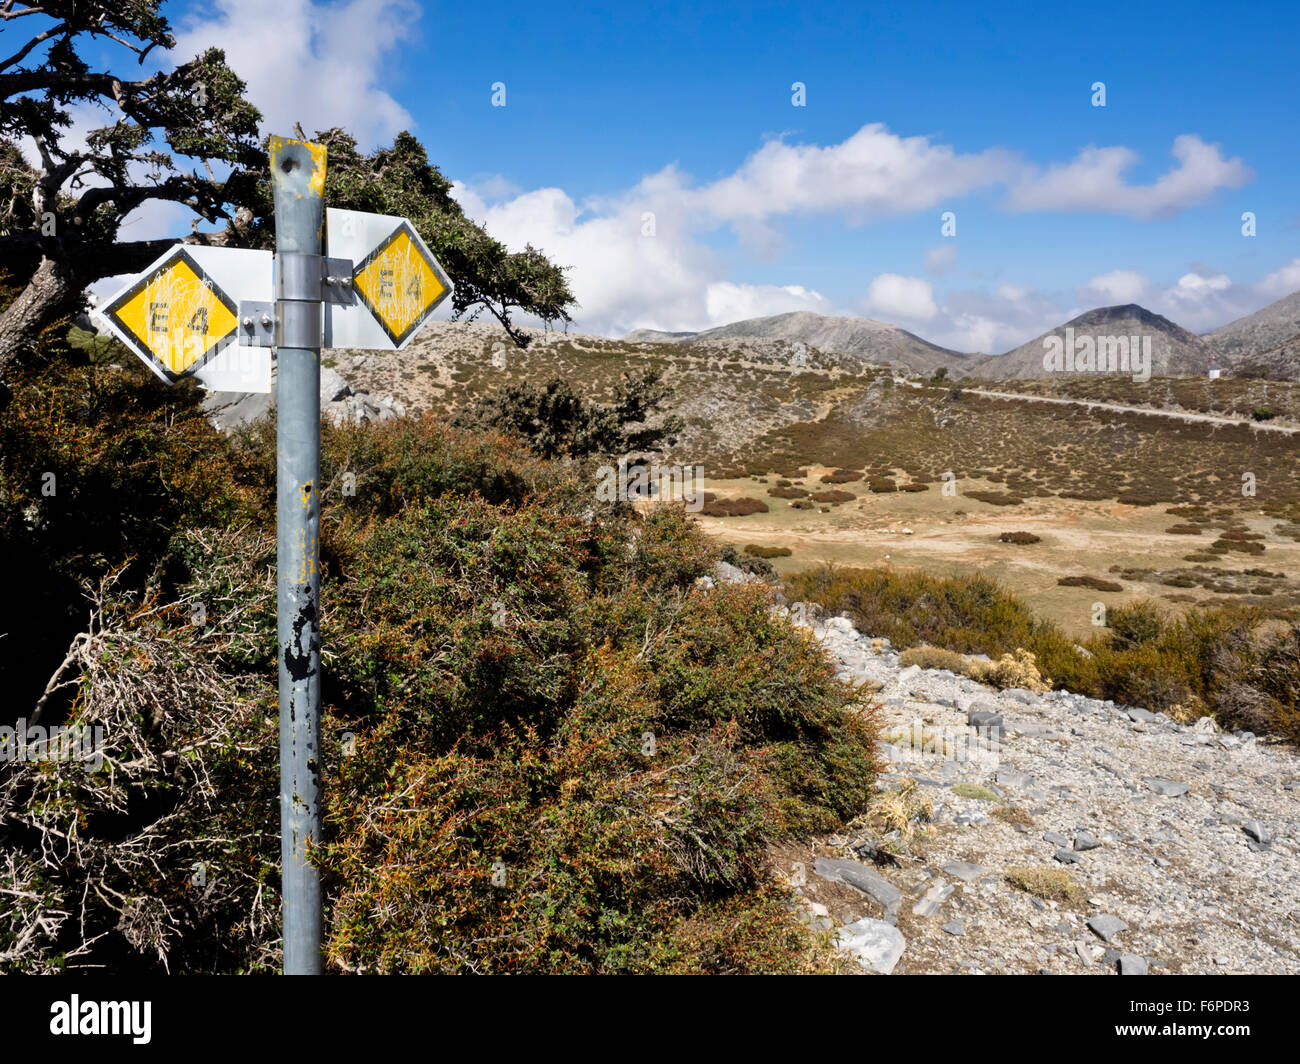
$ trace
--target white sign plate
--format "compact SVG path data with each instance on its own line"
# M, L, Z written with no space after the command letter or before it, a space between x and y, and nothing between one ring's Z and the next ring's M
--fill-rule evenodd
M170 249L95 311L95 315L162 380L170 384L191 376L210 391L271 392L271 350L238 344L238 307L240 300L267 300L272 294L272 252L178 244Z
M453 291L452 282L408 220L400 217L327 208L326 214L326 257L350 259L354 265L352 285L357 297L354 305L325 304L324 344L325 348L351 348L397 350L405 347L438 307Z

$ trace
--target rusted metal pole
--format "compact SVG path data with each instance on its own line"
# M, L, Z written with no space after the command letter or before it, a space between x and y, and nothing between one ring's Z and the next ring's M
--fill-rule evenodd
M320 443L321 254L326 153L324 146L272 136L270 146L276 234L277 406L277 564L281 809L284 974L320 974L322 917L319 874L307 857L308 843L319 838L321 818L319 483Z

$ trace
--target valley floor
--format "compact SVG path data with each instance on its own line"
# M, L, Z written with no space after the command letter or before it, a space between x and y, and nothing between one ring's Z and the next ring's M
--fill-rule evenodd
M1276 519L1242 510L1236 520L1267 544L1260 556L1228 555L1214 564L1189 562L1186 557L1213 538L1167 531L1181 523L1164 505L1145 507L1051 497L1026 499L1014 508L991 505L972 498L968 492L1001 485L962 480L957 495L945 497L934 484L929 492L871 494L859 484L846 485L860 497L825 511L793 509L788 501L769 496L769 484L748 479L706 482L705 487L723 497L754 497L764 500L770 511L738 517L698 517L708 531L726 543L790 549L791 555L772 559L782 576L828 563L840 566L923 571L944 577L978 573L997 579L1041 617L1055 622L1078 639L1094 634L1094 604L1099 601L1109 607L1152 597L1174 612L1191 605L1213 606L1230 600L1279 609L1300 604L1300 542L1275 533ZM1103 592L1084 586L1062 586L1061 578L1091 576L1119 585L1121 590ZM1000 541L1002 532L1027 531L1041 538L1025 546ZM815 483L827 467L813 467L806 483Z

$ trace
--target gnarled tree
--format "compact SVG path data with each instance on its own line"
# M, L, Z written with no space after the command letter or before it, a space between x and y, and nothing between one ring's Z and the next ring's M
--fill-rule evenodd
M154 48L173 49L176 42L156 0L0 0L0 24L31 27L25 43L0 63L0 288L20 289L0 314L0 384L14 360L32 347L41 330L76 307L86 286L98 279L140 271L177 239L121 240L123 219L148 201L169 201L187 206L194 214L189 242L240 247L270 247L274 240L265 144L259 140L260 113L245 98L245 86L216 48L174 69L144 74L144 63ZM566 322L574 301L562 271L531 246L513 254L465 216L450 194L451 184L429 161L416 138L402 132L391 147L363 155L349 135L337 128L317 135L330 149L326 200L331 206L407 215L440 259L457 286L452 303L457 315L490 312L521 347L528 337L511 322L512 310L534 315L547 323ZM90 68L77 51L91 40L118 50L142 72L134 81L125 70ZM79 139L70 136L73 120L99 105L112 121ZM30 146L32 161L19 149Z
M24 4L2 0L0 10L2 24L31 27L25 43L0 63L0 202L0 263L23 288L0 316L0 379L46 325L67 313L89 282L141 269L176 240L120 240L119 231L125 217L149 200L182 203L195 213L194 223L233 221L251 183L247 174L265 165L257 135L258 111L243 98L245 87L216 48L174 69L132 78L126 69L91 69L75 46L93 40L118 50L141 69L153 48L171 49L176 43L156 0L53 0ZM102 106L112 121L78 139L70 135L74 112ZM29 165L18 146L31 144L40 162ZM204 238L223 243L230 239L229 231Z

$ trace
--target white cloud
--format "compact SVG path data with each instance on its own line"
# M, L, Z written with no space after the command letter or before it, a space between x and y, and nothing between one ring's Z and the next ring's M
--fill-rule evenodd
M1091 210L1147 216L1172 212L1252 176L1240 159L1224 160L1218 148L1193 135L1178 136L1172 150L1178 164L1148 187L1124 184L1123 175L1137 158L1128 148L1087 149L1074 161L1037 174L1001 148L965 154L925 137L900 137L879 124L867 124L842 142L824 147L772 139L747 158L733 174L699 185L673 164L646 176L632 188L577 204L560 188L514 193L501 178L455 185L454 194L467 213L513 249L530 242L570 270L569 279L580 304L574 315L578 329L615 334L637 327L677 330L700 329L737 319L803 309L826 313L855 313L796 283L738 284L729 279L729 260L703 243L705 232L729 225L749 262L775 256L786 239L779 223L792 216L833 213L852 225L887 214L927 210L989 187L1004 185L1013 210ZM939 299L930 280L885 272L871 281L862 305L869 314L899 323L947 346L990 351L1005 350L1062 321L1060 301L1016 284L1004 284L995 292L958 292ZM1136 270L1118 270L1094 278L1074 293L1082 308L1160 295ZM959 257L956 245L946 242L927 251L924 270L934 277L950 272ZM1222 301L1197 311L1206 319L1226 312ZM645 235L646 216L652 216L654 236ZM1182 292L1184 304L1197 292Z
M1264 277L1255 287L1260 295L1271 300L1276 300L1288 295L1300 289L1300 258L1296 258L1278 270Z
M925 261L925 267L928 272L939 275L946 273L954 266L958 258L958 247L952 243L947 243L927 250Z
M1077 309L1063 310L1058 300L1027 286L1003 282L992 294L982 289L950 291L938 302L938 313L914 331L930 341L957 351L972 353L1002 353L1044 332L1077 313Z
M892 274L882 274L870 281L864 305L868 311L887 320L928 321L939 313L934 298L933 285L927 280Z
M1116 270L1093 278L1081 287L1079 295L1084 302L1092 302L1104 305L1121 305L1140 302L1151 286L1149 280L1139 272L1131 270Z
M1171 152L1178 164L1149 185L1128 185L1123 176L1138 160L1137 154L1126 147L1086 148L1071 163L1053 165L1044 173L1029 173L1015 183L1009 193L1008 206L1015 211L1092 211L1144 218L1168 215L1203 202L1219 189L1240 187L1254 178L1253 172L1240 157L1225 160L1218 145L1207 144L1196 134L1184 134L1175 138Z
M172 59L183 63L210 46L224 48L229 66L248 84L247 97L263 114L263 133L292 134L293 123L300 122L307 134L339 125L356 136L362 149L372 147L414 124L410 113L380 87L393 52L408 38L421 10L414 0L346 0L328 5L307 0L219 0L179 22Z
M470 216L484 223L492 235L516 251L531 241L559 265L570 267L567 277L580 305L574 313L581 330L616 335L641 327L671 330L699 329L718 323L708 317L709 285L725 279L725 268L712 252L694 240L684 228L680 211L654 209L658 201L630 198L599 213L579 207L564 191L554 188L531 191L499 204L488 204L475 190L456 184L452 192ZM654 236L644 235L643 213L655 213Z
M1172 284L1151 292L1144 301L1145 305L1193 332L1211 331L1233 320L1250 314L1272 302L1300 289L1300 257L1253 283L1234 282L1227 274L1199 264Z
M716 282L708 285L706 293L706 313L710 326L719 325L754 317L775 315L796 311L810 311L826 315L832 309L830 301L817 292L797 285L784 286L737 284L729 282Z
M1190 273L1181 277L1177 283L1177 291L1197 294L1211 292L1221 292L1230 288L1232 283L1229 277L1223 273L1206 275L1195 273Z
M889 132L883 124L873 123L862 127L845 141L824 147L770 139L732 175L690 192L690 206L717 221L761 220L778 215L842 211L859 223L872 216L927 209L939 203L1008 180L1017 170L1014 154L995 148L976 154L964 154L920 136L904 138Z

